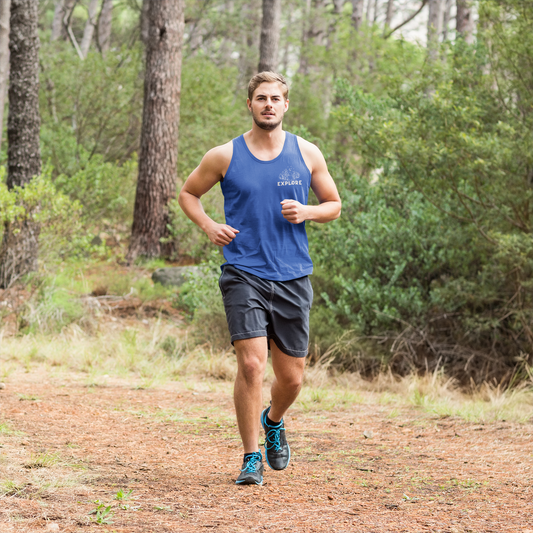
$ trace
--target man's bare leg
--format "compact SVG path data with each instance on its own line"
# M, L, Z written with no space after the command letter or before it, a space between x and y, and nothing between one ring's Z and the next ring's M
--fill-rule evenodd
M260 418L262 407L262 392L263 380L268 354L266 336L234 341L238 364L238 372L234 387L234 399L238 425L245 453L252 453L258 450L260 424Z
M272 404L268 416L272 422L280 422L285 413L295 400L301 390L305 365L305 357L299 358L287 355L279 349L271 338L270 343L272 358L272 362L275 378L271 387L271 396Z

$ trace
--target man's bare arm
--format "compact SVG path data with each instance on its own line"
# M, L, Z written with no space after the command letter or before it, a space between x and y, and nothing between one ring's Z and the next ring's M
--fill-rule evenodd
M204 211L200 198L219 182L227 170L232 157L232 142L228 144L214 148L205 155L200 164L190 175L183 186L178 198L180 206L187 216L204 231L212 242L219 246L228 245L240 231L226 224L219 224L212 220Z
M331 221L336 219L340 216L341 208L341 201L335 184L327 168L326 162L322 154L318 148L310 143L299 138L299 145L306 164L310 169L312 178L311 182L311 186L319 202L319 206L304 205L297 201L292 199L286 199L281 202L283 216L291 223L298 224L306 220L316 221L322 223Z

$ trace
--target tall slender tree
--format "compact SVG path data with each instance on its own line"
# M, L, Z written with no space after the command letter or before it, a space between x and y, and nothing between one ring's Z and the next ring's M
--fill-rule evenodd
M25 186L30 180L41 173L41 160L39 140L40 126L39 101L39 71L38 0L12 0L10 20L10 69L8 131L8 166L7 185L10 189L16 186ZM26 219L16 229L8 224L4 228L2 244L0 248L0 286L6 288L20 277L37 269L37 260L39 227Z
M150 257L170 256L173 247L160 241L168 235L169 214L168 202L175 197L177 172L177 153L180 97L182 46L184 27L184 0L159 0L150 2L149 11L149 31L146 55L143 118L139 159L139 168L131 239L128 255L128 262L139 256Z
M98 18L97 31L97 40L98 48L104 56L110 46L112 23L112 18L113 0L103 0L102 7Z
M259 72L266 71L276 71L278 62L278 52L280 36L281 4L281 0L263 0L262 5L262 11L263 13L261 26L260 55L258 69Z
M430 60L433 61L437 59L438 55L438 44L442 29L442 0L429 0L428 3L429 8L427 28L427 44Z
M363 0L351 0L352 6L352 13L351 18L353 27L357 30L360 28L362 22L363 16L363 9L364 5Z
M66 27L64 21L67 16L67 20L74 6L75 0L56 0L54 15L52 25L51 41L57 40L61 38L67 38L67 32Z
M88 18L84 30L83 36L80 47L83 57L86 57L93 39L93 37L97 21L97 16L99 0L90 0L88 7Z
M442 27L442 38L445 42L448 38L450 21L451 19L451 11L453 3L453 0L444 0L443 18Z
M456 22L456 29L457 35L462 37L467 43L472 44L474 31L473 4L472 0L457 0L456 7L457 7Z
M387 0L386 16L385 21L385 28L387 29L391 27L393 17L394 17L395 8L394 4L394 0Z
M0 145L1 147L2 140L5 100L7 85L7 79L9 68L9 29L10 7L10 0L0 0Z

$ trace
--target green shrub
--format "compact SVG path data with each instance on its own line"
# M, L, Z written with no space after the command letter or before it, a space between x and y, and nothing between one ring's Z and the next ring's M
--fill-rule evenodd
M82 209L81 204L58 191L52 181L50 168L46 168L42 175L33 179L24 187L15 187L9 191L3 179L0 180L0 238L7 224L14 231L27 220L36 223L40 226L39 243L39 258L41 262L49 263L61 261L68 256L84 255L101 249L91 244L92 236L88 235L83 227L81 215ZM5 174L5 167L0 167L0 175Z
M224 261L218 250L212 251L209 260L200 265L201 273L191 273L188 280L180 289L178 297L178 306L187 312L193 328L195 342L202 343L209 343L216 348L223 348L229 345L230 341L224 308L218 285L218 279L221 273L220 266Z

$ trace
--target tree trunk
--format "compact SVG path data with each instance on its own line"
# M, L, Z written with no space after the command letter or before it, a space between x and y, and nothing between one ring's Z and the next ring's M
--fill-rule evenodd
M363 0L351 0L353 8L351 18L353 27L358 31L362 23L363 13Z
M276 72L278 61L278 51L280 36L281 0L263 0L262 6L263 8L263 14L261 26L260 51L260 56L258 68L258 72L267 71L271 71Z
M448 40L449 28L451 17L451 12L453 0L444 0L443 22L442 25L442 38L443 42Z
M365 18L367 22L368 26L369 25L372 17L372 12L373 0L368 0L366 10Z
M429 53L429 57L431 61L436 60L438 55L439 37L442 30L442 0L429 0L428 4L429 8L427 31L427 45Z
M67 14L69 14L72 9L74 4L74 0L57 0L55 8L52 25L51 42L62 38L64 39L68 37L66 29L64 23L64 19Z
M388 0L387 5L385 23L385 28L390 28L392 23L392 21L394 14L394 0Z
M82 41L80 46L81 52L84 58L87 56L92 41L97 20L97 12L99 0L90 0L88 7L88 19L85 26Z
M300 50L300 59L298 72L299 74L308 75L309 61L307 46L308 47L309 34L308 27L312 24L310 23L311 7L311 0L305 0L304 16L302 18L302 36Z
M39 140L40 125L39 104L39 75L38 0L12 0L10 22L10 72L8 128L8 168L7 185L10 189L16 186L24 186L35 176L41 173L41 162ZM5 288L11 285L15 280L37 268L37 250L39 227L30 221L26 220L17 224L16 228L7 224L4 229L3 240L0 250L0 286Z
M333 2L334 13L339 16L342 12L342 10L344 3L345 0L332 0Z
M377 22L379 13L379 0L375 0L374 4L373 19L374 24Z
M101 11L98 19L97 32L97 40L98 48L103 56L109 50L111 37L112 17L112 11L113 5L112 0L103 0Z
M9 34L10 0L0 0L0 147L1 147L3 131L3 123L5 102L5 98L7 87L7 79L9 68Z
M142 4L142 8L140 20L141 37L141 41L146 45L148 41L149 33L149 20L148 16L149 12L150 0L143 0Z
M131 241L128 253L128 261L133 261L137 256L152 257L170 256L173 245L161 243L161 239L167 237L169 220L168 203L176 194L177 162L182 46L184 27L184 0L160 0L150 3L149 14L149 36L147 45L144 96L143 119L139 160L139 170L134 212Z
M457 36L461 36L468 44L472 44L473 42L474 24L472 8L473 0L457 0L456 30Z

